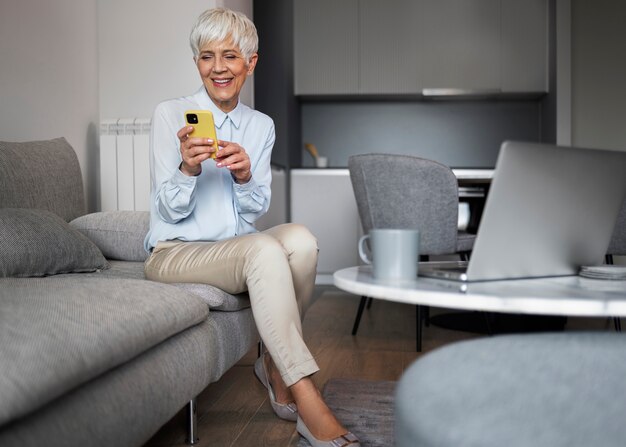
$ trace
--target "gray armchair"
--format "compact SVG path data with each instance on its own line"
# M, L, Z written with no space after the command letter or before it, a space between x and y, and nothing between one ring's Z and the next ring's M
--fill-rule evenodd
M396 388L395 401L395 443L396 447L471 446L491 447L496 446L570 447L575 446L623 446L626 438L626 425L623 417L626 407L622 397L626 391L626 364L623 360L624 350L624 335L604 332L577 331L573 332L497 336L449 344L418 359L405 371Z
M428 260L429 256L436 255L459 254L461 258L467 260L476 236L458 230L458 185L457 178L449 167L434 161L413 156L384 154L365 154L351 156L348 163L351 180L363 229L366 234L373 228L415 228L420 230L420 260ZM417 305L417 351L421 350L422 307ZM352 332L355 336L367 298L362 296Z

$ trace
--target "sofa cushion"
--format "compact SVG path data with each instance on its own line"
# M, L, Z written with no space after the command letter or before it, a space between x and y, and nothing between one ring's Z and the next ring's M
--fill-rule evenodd
M0 425L25 415L97 376L135 357L174 335L205 320L208 315L208 307L199 298L176 288L150 281L96 277L92 273L38 278L0 278L0 392Z
M143 244L144 240L149 228L150 212L128 211L108 211L85 215L73 220L70 225L81 232L97 245L107 259L111 259L127 261L145 261L148 255Z
M211 310L230 311L237 311L251 306L247 292L236 295L231 295L216 287L207 284L185 283L172 283L168 285L177 287L200 297L208 306ZM137 262L115 261L110 261L111 268L105 271L94 273L93 276L135 279L145 279L144 272L144 263Z
M108 264L98 247L78 231L73 229L61 218L55 214L45 210L18 208L0 208L0 277L23 277L52 275L60 273L94 271L98 269L106 269Z
M248 352L259 339L250 309L239 312L216 312L211 314L201 323L170 338L132 360L64 395L39 411L0 429L0 446L83 447L128 447L144 445L164 423L170 419L191 399L199 394L211 382L216 381ZM148 445L173 445L173 440L168 443L149 442ZM205 444L223 445L220 441L211 443L207 438Z
M145 279L143 262L149 257L142 244L149 227L149 213L134 211L109 211L89 214L73 220L70 225L88 237L97 245L113 267L104 275L128 278ZM174 285L198 296L204 300L211 309L226 311L236 311L250 307L249 298L247 293L232 295L210 285L191 283L174 283ZM120 261L143 261L141 262L122 262Z
M250 301L247 293L241 293L236 295L232 295L216 287L207 284L191 283L172 283L171 285L178 287L186 291L194 294L200 297L212 310L227 311L236 311L250 307Z

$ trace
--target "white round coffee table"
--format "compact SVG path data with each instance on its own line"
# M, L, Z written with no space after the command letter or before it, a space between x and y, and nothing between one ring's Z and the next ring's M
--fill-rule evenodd
M342 269L334 273L334 285L340 289L354 294L392 301L456 309L495 312L545 315L615 317L626 316L626 281L599 280L574 276L467 283L418 277L414 280L399 282L379 281L372 277L371 266L360 266Z

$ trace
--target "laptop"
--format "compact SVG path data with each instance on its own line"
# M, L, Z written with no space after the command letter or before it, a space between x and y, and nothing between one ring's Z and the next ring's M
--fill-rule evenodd
M466 281L478 281L572 275L578 274L580 267L586 265L597 265L603 262L621 206L626 196L626 152L566 147L544 144L506 141L502 144L496 165L494 175L471 256L468 263L453 262L421 263L418 272L420 276Z

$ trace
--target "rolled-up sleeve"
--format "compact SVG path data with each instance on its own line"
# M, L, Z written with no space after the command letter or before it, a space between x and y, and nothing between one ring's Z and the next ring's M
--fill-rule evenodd
M180 153L178 139L176 135L179 129L175 128L176 120L167 117L167 110L158 105L153 116L150 141L151 147L151 178L153 183L152 187L154 192L155 209L160 219L168 223L176 223L190 215L195 207L195 195L197 178L184 175L178 168L182 159Z
M273 124L269 128L262 149L258 155L253 155L251 158L252 177L249 182L242 184L234 183L233 188L236 208L241 219L252 224L268 211L271 198L271 154L275 139L275 132Z

